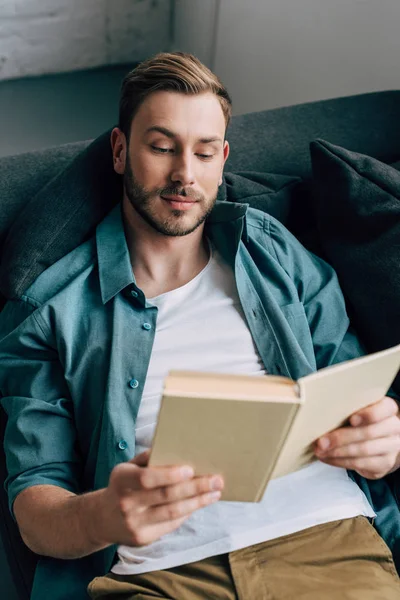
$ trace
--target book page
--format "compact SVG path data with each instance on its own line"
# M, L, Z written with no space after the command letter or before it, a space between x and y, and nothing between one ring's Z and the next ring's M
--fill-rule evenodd
M298 388L297 383L286 377L266 375L260 376L211 373L191 371L171 371L165 381L164 392L169 395L182 395L193 397L210 397L231 400L235 399L261 401L269 400L273 398L279 401L286 401L291 402L298 397Z
M312 443L324 434L344 425L352 414L384 397L400 367L400 345L390 349L323 369L298 381L303 402L298 413L281 455L274 470L273 477L279 477L302 467L316 459L312 450Z

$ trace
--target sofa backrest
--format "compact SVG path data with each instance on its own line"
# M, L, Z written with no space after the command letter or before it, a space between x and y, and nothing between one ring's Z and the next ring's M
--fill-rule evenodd
M231 152L226 167L227 171L255 171L298 175L306 179L310 173L309 142L317 138L322 138L351 150L367 154L389 163L398 158L400 131L400 91L386 91L316 102L237 116L232 119L227 136L231 146ZM60 173L90 142L78 142L44 150L0 158L0 253L9 228L25 205L54 177Z

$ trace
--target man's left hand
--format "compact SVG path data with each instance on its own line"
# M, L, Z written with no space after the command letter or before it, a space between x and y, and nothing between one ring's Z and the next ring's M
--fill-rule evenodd
M318 459L328 464L352 470L369 479L378 479L397 469L400 465L400 427L399 408L395 400L389 397L385 397L379 401L353 414L349 420L350 425L335 430L321 437L315 444L315 453Z

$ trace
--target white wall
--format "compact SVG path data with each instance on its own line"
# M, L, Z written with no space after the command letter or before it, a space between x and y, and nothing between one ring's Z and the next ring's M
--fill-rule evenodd
M174 0L173 5L174 20L173 27L173 38L172 42L174 49L179 50L187 51L192 53L208 66L212 68L215 56L215 41L218 34L218 24L219 0Z
M208 48L214 48L212 57L204 56L229 89L234 101L234 113L239 113L339 96L400 87L400 0L206 0L207 4L213 4L218 18L215 39L209 33ZM196 50L196 33L199 29L199 15L194 19L186 8L187 20L184 40L177 33L175 45L184 50ZM200 5L204 0L182 0L183 4Z
M108 64L138 61L157 51L168 49L170 41L171 0L0 0L0 80L17 77L67 71Z

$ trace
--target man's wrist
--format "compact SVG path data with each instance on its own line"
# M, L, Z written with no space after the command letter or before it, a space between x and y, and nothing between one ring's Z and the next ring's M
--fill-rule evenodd
M88 542L93 548L93 552L103 549L113 542L105 540L106 536L104 532L106 515L105 507L106 501L106 489L96 490L80 496L81 504L81 508L80 512L82 529Z

